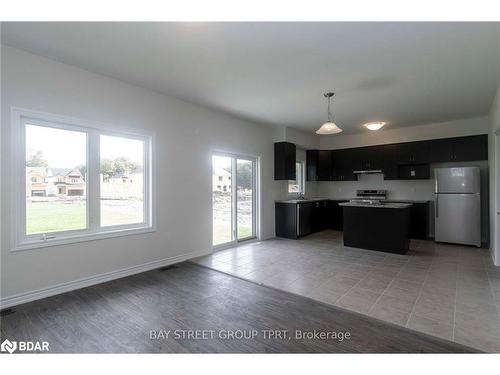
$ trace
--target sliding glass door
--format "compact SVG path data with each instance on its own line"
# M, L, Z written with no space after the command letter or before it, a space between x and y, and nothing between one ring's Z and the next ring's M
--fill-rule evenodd
M213 247L219 247L256 237L256 162L255 158L237 155L223 154L213 154L212 159L212 210L213 230L212 241Z

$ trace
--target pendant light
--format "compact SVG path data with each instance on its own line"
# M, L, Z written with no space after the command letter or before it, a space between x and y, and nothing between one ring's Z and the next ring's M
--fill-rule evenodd
M331 99L334 95L333 91L328 93L323 94L328 100L328 121L323 124L316 132L318 134L324 135L335 134L342 132L342 128L341 130L333 121L333 117L330 110L330 103Z

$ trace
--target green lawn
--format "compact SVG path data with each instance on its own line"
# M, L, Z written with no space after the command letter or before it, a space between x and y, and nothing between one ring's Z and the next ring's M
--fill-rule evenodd
M214 224L213 231L213 245L223 244L231 241L231 230L227 225L223 225L219 224L219 225ZM252 236L252 226L243 226L239 225L238 228L238 238L241 239Z
M69 202L59 201L52 202L37 202L27 203L27 234L47 233L60 231L79 230L86 228L86 207L84 202L80 201ZM102 226L142 222L142 202L136 202L132 203L125 201L102 201L105 202L101 208L101 215ZM231 230L224 224L214 225L213 240L214 245L225 243L231 241ZM238 225L238 238L245 238L251 236L252 232L252 225Z
M86 228L86 207L85 202L79 201L53 201L51 202L35 202L27 203L27 234L47 233L60 231L79 230ZM101 225L104 226L138 223L143 221L142 201L124 201L102 201L101 212Z
M74 202L70 203L56 202L35 202L27 204L27 234L45 233L59 231L77 230L86 228L86 207L84 202Z

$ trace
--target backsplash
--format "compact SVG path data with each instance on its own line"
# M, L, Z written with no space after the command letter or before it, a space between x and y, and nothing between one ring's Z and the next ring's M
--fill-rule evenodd
M352 198L356 196L356 190L365 189L384 189L388 191L388 199L430 200L433 199L434 187L434 180L416 180L412 181L386 180L383 179L383 174L358 175L358 181L318 182L318 195L334 198Z

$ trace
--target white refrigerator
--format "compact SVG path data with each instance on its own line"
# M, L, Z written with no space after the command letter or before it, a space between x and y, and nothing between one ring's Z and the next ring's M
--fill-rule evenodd
M480 167L461 167L457 168L435 168L435 241L451 243L481 246L481 218L480 187Z

